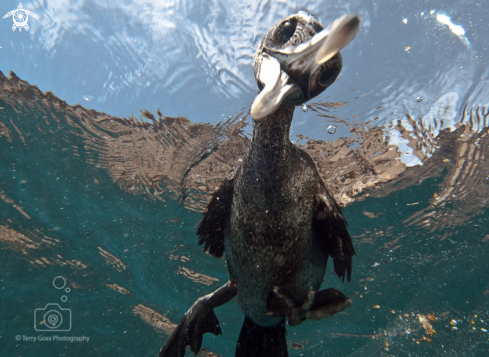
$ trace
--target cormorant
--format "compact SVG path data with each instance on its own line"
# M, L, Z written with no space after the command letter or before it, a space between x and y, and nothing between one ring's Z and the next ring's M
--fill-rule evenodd
M320 177L315 164L307 153L294 145L288 138L295 107L316 96L334 82L341 70L342 60L339 52L358 32L361 20L355 15L345 15L326 29L312 16L300 12L279 22L265 34L254 58L254 73L260 91L252 106L253 129L251 147L232 177L224 181L209 203L197 232L199 242L212 256L219 257L226 253L230 280L216 291L197 300L184 316L160 352L160 357L183 357L187 344L195 354L200 350L203 332L221 333L219 322L212 309L236 297L245 317L236 349L236 356L259 357L288 356L285 334L285 318L292 327L308 318L316 320L328 317L351 305L351 299L333 288L318 291L323 280L328 258L332 257L336 274L344 281L345 275L350 282L354 248L339 206Z

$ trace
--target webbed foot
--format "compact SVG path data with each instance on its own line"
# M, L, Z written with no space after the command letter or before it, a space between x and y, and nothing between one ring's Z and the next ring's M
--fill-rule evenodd
M294 326L298 325L307 319L319 320L323 318L327 318L338 312L343 310L352 304L351 298L347 297L339 290L332 288L327 289L316 292L312 290L308 290L298 285L286 285L288 286L275 287L268 297L267 304L267 309L269 314L288 317L289 325Z
M237 286L235 282L230 281L214 292L198 299L186 313L182 319L160 351L159 357L184 357L186 346L190 346L192 353L197 354L200 350L204 333L209 332L215 335L221 335L222 333L219 322L212 308L214 308L223 304L232 299L237 293Z
M212 309L206 306L205 301L201 298L196 301L184 316L170 337L160 351L159 357L183 357L185 354L185 349L189 344L192 352L196 354L200 351L203 335L204 333L209 332L217 335L222 333L218 320Z

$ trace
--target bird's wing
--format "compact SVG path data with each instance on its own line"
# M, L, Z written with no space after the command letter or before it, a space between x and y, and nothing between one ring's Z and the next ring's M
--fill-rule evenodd
M231 208L234 189L234 179L227 180L225 179L218 190L213 194L209 204L204 212L204 217L201 222L198 229L197 234L199 237L199 246L205 243L204 247L204 251L208 250L210 254L216 257L221 257L224 251L224 238Z
M7 13L7 14L3 16L4 19L8 17L12 16L15 11L16 10L13 10Z
M347 224L342 214L339 206L333 197L328 191L324 185L322 192L315 196L315 215L313 219L313 228L317 241L326 254L333 258L335 273L344 281L346 274L348 281L351 281L352 258L355 253L353 246L352 241L347 229Z

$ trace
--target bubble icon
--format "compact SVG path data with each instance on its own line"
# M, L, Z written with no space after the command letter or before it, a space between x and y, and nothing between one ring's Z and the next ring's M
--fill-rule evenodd
M57 289L61 289L65 288L66 284L66 280L65 278L61 276L58 276L53 279L53 286Z

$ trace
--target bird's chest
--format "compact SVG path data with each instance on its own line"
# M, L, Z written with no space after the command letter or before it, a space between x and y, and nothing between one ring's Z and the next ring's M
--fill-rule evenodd
M226 251L230 253L233 264L237 270L262 269L278 277L289 271L292 273L298 269L309 254L312 244L312 235L311 224L312 220L313 200L305 190L299 190L305 185L294 185L292 181L278 180L274 185L258 184L253 185L254 178L235 188L231 213L231 218L226 243Z
M232 206L231 223L231 228L233 235L242 237L248 244L252 244L258 246L283 244L288 241L293 241L298 239L310 229L311 218L311 201L304 197L297 196L288 198L275 194L278 197L272 198L261 190L248 190L243 195L238 191L234 198Z

